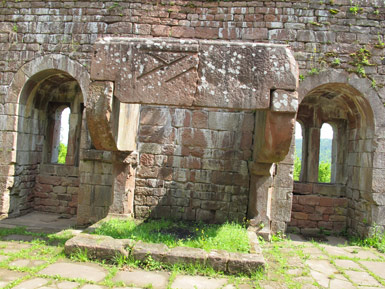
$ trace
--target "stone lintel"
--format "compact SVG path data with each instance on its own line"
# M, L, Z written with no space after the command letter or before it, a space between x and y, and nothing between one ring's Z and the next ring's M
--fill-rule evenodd
M242 42L191 40L128 38L104 38L95 43L91 69L91 80L96 81L110 81L115 82L116 88L114 94L122 103L129 103L224 108L248 110L265 109L270 108L270 90L278 90L295 91L298 86L298 70L295 60L288 48L283 45ZM281 105L280 111L286 109ZM288 107L290 113L292 108Z

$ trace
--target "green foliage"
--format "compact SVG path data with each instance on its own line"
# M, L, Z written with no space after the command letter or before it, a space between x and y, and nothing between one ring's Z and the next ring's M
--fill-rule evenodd
M294 168L293 177L294 181L299 181L300 174L301 170L301 161L299 157L296 157L294 163Z
M299 80L302 81L305 79L305 76L302 74L299 75Z
M315 75L319 74L319 69L317 68L313 68L315 67L311 68L311 70L307 73L310 75Z
M381 49L385 48L385 44L381 39L379 32L378 35L378 43L373 46L380 49Z
M151 243L163 243L170 247L183 246L197 248L201 248L207 251L214 249L226 250L232 252L249 252L249 245L247 231L243 225L235 223L227 223L220 225L208 225L201 223L186 223L169 220L151 220L138 224L133 220L126 220L112 219L105 222L101 223L100 227L96 228L94 233L100 235L107 235L119 239L127 239L140 240ZM179 230L186 232L185 237L179 237L172 232L179 232Z
M350 238L350 242L353 246L354 245L365 247L372 247L378 249L380 252L385 253L385 231L377 227L375 227L373 232L370 236L366 238L352 237Z
M320 162L319 166L318 181L318 182L323 183L330 183L331 179L331 164L328 162Z
M62 143L60 143L59 146L58 163L61 164L65 164L66 160L67 150L67 146Z
M356 69L355 71L358 75L362 77L366 77L367 75L366 76L365 66L372 66L374 65L370 63L371 56L371 52L364 46L354 53L350 54L351 59L352 57L352 62L349 63L357 68Z
M341 64L341 60L338 58L334 58L331 64L333 65L331 66L340 66Z
M359 14L357 13L361 13L363 12L363 8L358 6L357 4L349 8L349 12L355 15Z
M337 9L330 9L329 12L334 15L338 14L340 11Z

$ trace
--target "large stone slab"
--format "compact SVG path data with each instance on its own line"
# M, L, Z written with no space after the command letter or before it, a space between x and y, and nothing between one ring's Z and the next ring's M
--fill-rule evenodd
M48 283L49 281L49 280L42 278L35 278L25 281L14 287L12 288L17 289L32 289L39 288Z
M236 42L192 40L129 38L120 37L113 38L109 37L97 41L94 45L94 52L91 67L91 79L95 81L112 81L117 85L114 94L122 103L132 103L227 108L250 109L265 109L270 107L270 90L283 90L275 94L276 108L282 111L292 111L296 101L296 95L284 92L285 90L296 91L298 84L298 70L293 55L285 45L261 44L246 42Z
M100 266L95 264L81 264L65 262L58 262L47 267L38 273L52 276L59 275L62 277L76 279L78 278L96 282L102 281L107 275L106 270Z
M108 236L93 235L87 234L79 234L66 242L65 247L65 253L69 255L78 252L79 250L86 251L89 258L96 259L104 259L111 260L120 255L128 257L128 253L125 249L126 244L123 240L118 240Z
M360 261L361 264L378 276L384 279L385 281L385 262L381 262L365 261Z
M184 276L180 275L182 276L177 276L171 286L171 288L180 289L212 289L221 288L227 283L227 279L223 278L209 278L201 276Z
M169 248L165 245L163 244L159 244L147 243L139 241L140 242L136 243L132 249L131 253L135 260L145 261L150 255L153 260L160 262L163 262L166 254L169 252Z
M140 287L150 286L151 283L153 289L163 289L167 288L168 281L169 275L163 272L149 272L141 270L135 270L130 272L126 271L119 271L113 279L114 282L123 282L128 285L132 285Z
M229 259L227 265L227 269L230 274L243 273L252 273L261 268L264 268L265 264L265 261L262 255L263 254L255 254L235 253L229 253Z
M380 286L380 283L372 277L369 273L365 272L347 271L345 271L345 272L353 282L359 285L366 286Z
M4 288L7 285L13 281L23 277L28 274L26 273L22 273L14 271L4 269L0 269L0 288Z
M170 250L165 256L164 260L165 262L170 264L183 263L190 263L194 264L198 263L203 265L207 262L206 261L208 254L207 252L201 249L196 248L182 247L175 247Z

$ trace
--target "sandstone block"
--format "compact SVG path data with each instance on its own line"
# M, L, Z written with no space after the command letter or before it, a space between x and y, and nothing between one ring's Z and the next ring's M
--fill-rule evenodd
M177 247L170 249L170 250L165 257L164 261L169 264L186 263L199 264L204 265L208 256L208 253L202 249L185 247Z
M165 245L163 244L159 244L147 243L139 241L134 245L132 249L131 254L136 260L141 260L139 261L145 262L146 260L149 256L156 261L160 262L164 262L165 261L165 257L168 253L169 252L169 248Z
M228 271L230 274L243 273L251 274L260 268L264 268L265 264L265 261L262 255L263 254L255 254L233 253L229 253L228 267Z
M219 271L226 272L227 270L227 263L229 259L229 254L227 251L221 250L211 250L208 255L207 260L207 265L211 266L214 270Z
M86 250L89 258L94 259L105 260L103 259L111 260L120 255L128 257L128 253L125 249L124 243L120 240L116 240L108 236L103 236L84 234L79 234L66 242L65 247L65 253L68 255L78 252L78 250Z

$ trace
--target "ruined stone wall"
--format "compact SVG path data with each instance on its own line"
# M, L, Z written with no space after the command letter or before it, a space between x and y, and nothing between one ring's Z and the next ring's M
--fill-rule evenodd
M249 180L248 161L251 157L255 114L246 112L238 112L208 109L189 109L153 106L144 106L141 111L139 138L140 166L137 173L135 195L135 216L140 217L145 217L149 215L156 217L168 217L215 222L221 223L227 220L235 220L242 221L246 215L249 192Z
M341 71L358 72L364 77L363 70L379 93L382 102L385 103L385 92L381 85L385 84L384 50L381 44L384 40L385 20L385 9L383 1L345 0L323 1L314 0L306 1L230 1L223 2L179 1L40 1L25 0L27 1L4 1L0 3L0 118L9 120L18 113L7 105L7 95L10 84L16 72L26 63L40 56L55 53L65 54L89 70L93 44L98 37L114 36L190 38L266 42L288 44L292 49L301 70L301 78L311 78L320 71L333 68ZM103 157L103 153L93 152L90 146L83 146L89 153L99 155L83 160L81 151L80 171L81 187L89 194L95 194L95 182L107 188L112 183L109 166L110 161ZM2 127L0 161L4 169L0 170L1 192L13 187L13 181L7 177L15 173L9 170L9 164L16 163L15 150L8 138L15 139L14 132L8 133L8 127ZM368 164L370 170L374 166L372 175L376 206L385 205L383 194L385 193L382 181L385 170L383 166L384 151L382 143L385 139L383 132L376 141L380 144L377 150L374 165ZM158 168L156 161L165 161L167 155L162 151L155 154L153 150L148 157L151 165L146 166L146 151L143 144L153 142L140 140L143 166L151 170ZM356 192L351 192L349 206L351 211L360 211L364 213L373 202L370 196L366 198L364 207L356 202L357 198L365 198L358 185ZM99 199L99 194L97 198L101 202L98 206L100 212L91 211L89 205L79 200L79 206L82 210L84 219L89 219L91 215L102 215L106 213L109 200ZM291 194L286 186L282 186L278 193L273 196L273 202L283 207L291 205ZM182 152L173 151L173 164L167 163L162 170L176 170L180 176L189 167L187 163L178 164L177 157L182 158ZM278 165L276 183L289 174L292 161L289 156L285 163ZM374 65L365 66L362 59L356 59L351 55L365 46L370 53L369 62ZM155 178L143 175L144 169L139 169L140 176L137 181L137 194L139 199L141 189ZM291 216L280 215L278 205L272 213L272 219L281 224ZM378 207L375 218L385 220L385 210ZM141 129L142 138L148 128L143 122ZM176 127L171 124L169 128L176 130L188 129L188 127ZM185 189L189 182L175 181ZM199 160L201 166L209 160L202 156ZM180 110L192 116L195 110ZM147 212L152 205L147 203L143 212ZM151 196L155 195L155 188L151 188ZM31 173L38 168L31 166ZM243 157L238 157L236 161L243 161ZM200 203L201 209L203 198L199 197ZM223 174L233 172L231 168ZM211 192L208 188L201 192ZM31 177L32 185L35 180ZM0 125L5 126L2 120Z
M70 217L76 215L78 202L79 178L79 172L77 167L60 165L45 164L40 166L39 175L37 178L34 188L33 200L34 206L34 210L53 213L58 213L66 217Z

